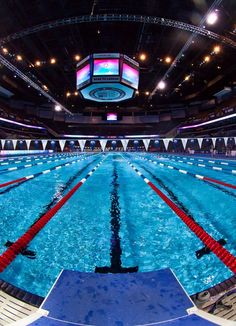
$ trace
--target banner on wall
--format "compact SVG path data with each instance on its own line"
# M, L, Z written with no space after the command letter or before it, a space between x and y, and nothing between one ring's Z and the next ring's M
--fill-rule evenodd
M181 138L181 140L184 150L186 149L187 141L188 143L188 138Z
M200 150L201 149L203 140L203 138L197 138L197 139L199 145Z
M4 149L5 141L5 139L1 139L1 143L2 149Z
M216 139L218 138L212 138L211 137L212 141L214 148L216 144Z
M25 140L27 149L28 151L30 147L31 140L27 139Z
M86 140L78 140L81 151L83 151L85 146Z
M48 141L48 140L41 140L43 149L44 151L47 145Z
M172 138L165 138L167 139L163 139L164 144L166 151L168 148L169 142L173 140Z
M225 148L227 146L228 138L229 137L224 137L223 140L224 138Z
M176 138L176 139L181 141L184 149L186 149L188 140L193 139L198 141L199 148L202 149L203 139L211 140L214 147L215 149L216 145L216 141L219 140L224 141L225 147L227 146L229 139L234 139L235 145L236 143L236 137L215 137L213 138L209 137L199 138L195 137L197 138ZM16 150L18 142L22 142L22 140L14 139L0 139L2 148L3 150L7 142L12 142L13 148L15 150ZM85 139L75 140L76 144L79 144L81 152L82 151L84 151L85 145L87 140ZM169 143L174 140L172 139L174 138L163 138L158 140L162 140L166 151L167 150L168 150ZM134 139L116 139L121 141L124 151L126 151L130 140L136 140ZM71 141L67 139L58 139L59 144L61 151L64 151L65 147L67 141ZM100 143L102 151L105 151L108 139L97 139ZM44 150L46 149L48 142L53 141L49 139L41 139L43 140L38 140L37 143L41 141L43 149ZM146 139L141 139L144 145L146 151L148 151L151 139L148 139L144 138ZM36 143L36 141L34 140L29 139L25 139L26 147L29 151L31 142ZM211 145L210 141L208 145Z
M145 139L141 140L143 141L145 148L146 151L148 151L149 143L150 143L150 139Z
M121 139L121 142L124 149L125 152L127 149L128 144L129 140L125 139Z
M59 140L59 143L61 151L63 151L65 146L66 140Z
M12 140L13 146L14 151L16 148L17 140L15 139Z
M106 143L107 145L107 140L100 140L100 144L103 152L104 150L105 152Z

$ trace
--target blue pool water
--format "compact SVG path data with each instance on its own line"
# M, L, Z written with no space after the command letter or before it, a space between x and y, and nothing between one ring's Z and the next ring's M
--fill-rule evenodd
M138 266L139 271L151 271L167 267L171 267L190 295L215 284L233 275L214 254L205 255L199 261L195 255L195 251L202 248L203 244L131 168L126 160L130 161L150 180L178 205L185 209L208 233L216 239L224 238L227 242L226 247L232 254L236 255L235 210L236 191L225 187L213 185L144 160L140 156L213 178L235 184L236 176L227 172L214 170L172 161L172 157L159 157L151 153L116 154L107 154L102 164L87 181L59 211L30 244L29 249L36 251L36 259L30 259L21 255L2 273L1 278L19 287L39 295L45 296L61 270L65 269L94 272L96 267L111 266L111 258L116 263L120 261L122 268ZM0 254L7 248L3 245L7 240L16 241L42 213L47 211L54 204L76 184L98 163L104 158L102 154L86 154L82 156L52 158L52 162L6 173L1 173L6 166L0 166L0 184L62 164L83 158L85 159L33 179L22 184L0 189L0 208L1 212L0 227ZM226 169L235 169L235 162L230 162ZM12 163L8 166L22 165L26 163Z

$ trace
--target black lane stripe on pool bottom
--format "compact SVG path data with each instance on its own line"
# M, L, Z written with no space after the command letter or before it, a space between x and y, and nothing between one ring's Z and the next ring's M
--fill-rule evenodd
M65 192L80 175L87 169L90 165L98 160L98 157L91 162L87 164L87 165L77 172L71 177L69 179L66 183L67 184L62 185L62 186L59 192L58 192L54 195L52 200L46 205L42 213L40 213L39 217L35 220L31 226L31 227L45 214L46 214L49 209L50 209L58 202ZM31 258L26 255L24 255L28 258ZM7 246L7 242L6 241L5 246ZM36 255L35 251L31 251L35 253L35 257ZM9 239L8 242L10 242Z
M196 222L193 216L189 210L179 199L167 185L160 179L155 176L152 172L142 165L139 165L139 166L152 176L154 180L156 180L161 187L166 191L174 202L190 217ZM217 185L210 183L206 181L202 180L205 184L222 191L223 192L231 196L236 197L235 194L232 193L226 189L224 189ZM206 212L207 216L205 216L209 219L212 217L207 213ZM195 178L191 173L188 173L189 176ZM217 228L215 229L219 230L219 228ZM221 233L223 232L218 231Z
M122 253L121 244L121 240L119 235L120 229L120 210L118 190L119 189L118 176L117 167L116 169L116 162L114 165L111 186L112 189L110 193L111 207L110 206L111 226L111 250L110 254L111 260L111 266L100 267L96 267L95 270L96 273L130 273L138 271L138 266L132 267L122 267L121 257Z
M0 192L0 195L2 195L9 192L15 188L16 188L21 185L30 180L32 179L27 179L19 183L15 184L11 186L9 186Z
M0 195L7 193L14 189L31 180L33 179L30 178L28 179L27 179L18 183L12 185L5 188L4 190L0 191ZM34 178L39 176L42 175L42 172L39 172L34 174L35 177ZM55 171L56 170L54 166L52 169L51 167L51 171ZM64 168L65 164L69 163L69 164L72 162L68 162L62 165ZM76 162L81 162L83 159L79 160ZM89 156L92 157L94 156Z
M193 216L189 210L179 199L173 192L162 180L157 177L145 167L143 165L139 164L139 165L145 172L149 173L152 177L159 185L159 186L167 192L169 196L175 203L177 205L191 218L195 221L195 220Z
M202 181L207 185L219 190L228 195L232 197L236 198L236 194L229 190L225 188L224 188L221 186L206 180L202 179L201 181ZM191 172L186 170L187 172L186 176L187 175L196 179L196 175L195 174ZM177 168L178 167L172 166L173 170L177 171L181 170ZM165 163L163 163L166 168L168 166L165 164L169 162L167 162ZM152 163L157 162L152 160ZM146 160L148 159L143 159Z
M152 172L142 165L139 165L141 168L151 175L154 180L168 193L170 197L175 203L177 205L190 217L197 223L194 218L192 214L189 210L179 199L173 192L162 180L155 176ZM212 187L222 191L223 192L227 194L235 197L235 194L234 194L229 191L225 189L222 189L221 187L214 184L210 184L209 182L202 180L207 184L205 185L209 185ZM192 177L192 175L190 174L186 174L188 175ZM209 215L208 219L210 217Z
M42 161L34 163L26 164L18 166L14 166L10 168L2 169L0 171L0 175L9 173L22 170L27 168L31 168L42 165L47 164L56 163L54 162L61 161L66 159L70 159L73 157L63 157L61 158L49 159L49 161Z
M221 186L211 183L205 180L203 180L204 183L216 189L221 191L226 194L232 197L236 198L236 194L232 192L231 191L221 187Z
M177 164L183 164L188 165L194 168L201 169L203 168L208 170L220 173L220 172L224 174L232 176L232 170L225 169L222 167L221 166L222 170L214 169L213 166L210 165L203 162L204 163L193 163L190 165L186 162L188 161L182 161L182 159L180 163L180 160L172 158L168 158L169 161L174 162ZM201 166L201 164L203 165L205 166ZM218 168L217 166L216 168Z
M196 221L193 215L190 211L180 200L177 195L173 193L173 192L162 180L157 177L145 167L143 165L139 165L141 168L151 175L154 180L158 183L160 187L165 190L174 203L182 209L191 219L201 227L201 225L197 222ZM210 218L210 216L207 216L207 218ZM219 229L217 228L216 228L217 230Z
M175 204L181 208L184 212L187 215L198 225L202 228L200 224L197 222L196 221L193 216L189 210L169 188L167 185L165 185L163 181L157 177L145 167L141 165L139 165L140 167L152 176L152 177L159 185L161 187L167 192L169 196ZM198 259L205 255L206 254L210 254L211 252L208 248L207 246L195 251L196 257ZM219 239L218 242L219 243L223 245L227 244L226 240L224 239Z
M39 217L35 220L31 226L32 227L42 216L46 214L48 210L52 208L60 199L64 194L65 192L79 176L84 173L84 172L91 164L95 163L98 159L98 156L96 159L89 163L77 172L71 177L69 179L63 186L62 184L59 190L53 197L51 201L45 206L43 211L40 213Z

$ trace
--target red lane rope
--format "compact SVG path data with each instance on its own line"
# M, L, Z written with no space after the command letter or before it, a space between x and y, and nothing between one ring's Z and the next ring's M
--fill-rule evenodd
M236 257L229 252L223 247L213 238L201 227L195 222L187 215L173 202L163 193L150 181L147 184L155 191L170 208L174 211L189 228L192 232L194 232L199 239L226 265L233 273L236 273Z
M133 165L129 161L128 163L138 175L142 177L143 179L156 193L181 219L189 228L215 255L234 273L236 273L236 257L233 255L221 245L213 238L199 225L182 210L171 200L148 179Z
M204 176L203 179L204 180L219 184L233 189L236 189L236 185L231 184L227 183L224 182L216 179L213 179L209 177Z
M40 175L44 174L45 170L38 172L34 174L17 179L13 180L10 181L2 184L0 184L0 188L3 188L8 186L12 184L19 183L25 181L29 179L32 179ZM59 166L64 167L68 165L69 164L70 166L73 162L74 161L70 161L53 167L47 170L50 170L50 172L56 170ZM83 158L81 159L76 160L76 162L83 160ZM89 157L91 156L87 156L87 158Z
M1 184L0 183L0 188L2 188L10 185L15 183L19 183L28 179L26 177L22 177L22 178L17 179Z
M231 189L236 189L236 185L228 183L225 182L217 179L215 179L205 176L197 174L195 174L186 170L181 169L174 166L171 166L174 170L181 172L185 171L186 173L187 174L192 176L200 180L204 180L210 182L211 182L222 185L226 187L233 188ZM156 164L156 163L161 166L168 167L171 165L161 162L162 163L158 163L159 162L144 158L142 156L138 156L142 159L147 161L151 161L152 163Z
M0 272L3 272L16 257L32 240L42 229L51 219L59 210L70 198L82 185L87 179L97 168L101 163L99 163L88 175L77 184L53 207L46 213L32 226L15 242L0 256Z

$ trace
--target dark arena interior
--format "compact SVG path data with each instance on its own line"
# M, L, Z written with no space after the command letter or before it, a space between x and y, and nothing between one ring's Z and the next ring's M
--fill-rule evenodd
M61 326L66 325L130 326L137 325L236 325L236 104L236 0L125 0L0 0L0 234L0 326L7 325Z

